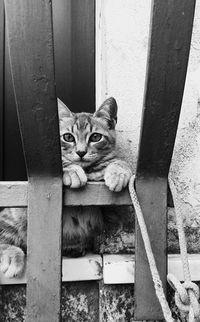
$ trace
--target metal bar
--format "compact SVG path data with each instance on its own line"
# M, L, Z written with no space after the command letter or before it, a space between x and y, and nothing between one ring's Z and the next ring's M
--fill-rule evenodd
M4 113L4 69L5 41L5 25L4 6L4 1L0 0L0 180L3 180L3 160L4 150L3 152L4 142L3 131L4 125L3 127L4 119L3 121Z
M151 241L153 250L160 275L166 290L166 273L167 269L166 260L166 250L167 246L166 225L167 191L167 178L173 150L180 112L187 68L191 37L195 5L195 0L190 1L184 0L156 0L152 1L151 33L148 62L141 134L137 171L136 189L144 215ZM136 244L135 299L135 319L140 320L147 319L154 320L163 319L160 305L156 297L140 231L137 225Z
M47 0L5 0L6 18L8 34L8 40L11 63L11 67L18 113L29 181L28 192L28 234L27 275L28 279L27 286L27 308L26 321L31 322L58 322L60 318L60 294L61 272L61 230L62 196L62 177L57 108L54 73L51 1Z

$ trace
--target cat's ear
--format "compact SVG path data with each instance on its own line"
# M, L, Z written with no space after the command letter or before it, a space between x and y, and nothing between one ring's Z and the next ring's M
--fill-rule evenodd
M73 114L65 104L58 98L57 101L58 106L58 110L59 118L61 119L65 117L72 117L73 115Z
M109 97L111 98L106 99L96 112L94 113L94 117L99 117L105 119L108 123L110 129L114 129L117 122L117 105L116 101L113 97Z

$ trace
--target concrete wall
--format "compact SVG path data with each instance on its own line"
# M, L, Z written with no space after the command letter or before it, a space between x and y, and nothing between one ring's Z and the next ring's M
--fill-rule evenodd
M134 170L136 165L143 97L148 41L151 0L97 0L97 52L96 56L97 66L97 106L106 97L113 96L117 99L119 110L119 121L117 127L118 132L119 152L126 156L131 163ZM171 169L171 176L175 179L182 202L182 211L188 219L188 225L200 226L200 125L199 121L200 107L200 0L197 0L192 41L186 83L175 149Z

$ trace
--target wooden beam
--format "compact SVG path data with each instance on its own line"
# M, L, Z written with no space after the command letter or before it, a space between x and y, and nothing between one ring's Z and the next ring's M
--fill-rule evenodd
M135 283L135 256L131 255L123 254L119 255L105 254L103 257L103 279L105 284L130 284ZM184 276L182 262L180 254L168 254L168 260L167 264L168 268L168 272L172 274L178 278L181 282L184 281ZM200 272L199 268L200 262L200 254L189 254L188 257L192 281L200 281Z
M24 150L29 181L28 188L28 231L27 282L27 305L26 322L58 322L60 317L61 251L61 228L62 206L62 176L58 122L57 107L57 101L55 87L53 49L52 22L51 1L47 0L42 1L38 0L5 0L6 18L8 34L8 41L13 81Z
M166 230L167 186L167 178L172 155L180 112L187 68L193 21L195 4L195 0L188 1L186 0L154 0L152 3L152 12L150 34L150 41L143 114L138 162L137 167L136 188L138 196L148 229L158 269L165 289L166 289L166 273L167 269L166 256L167 241ZM136 250L135 317L138 321L147 319L158 320L163 318L159 302L156 297L145 251L140 231L137 224Z
M79 206L79 205L86 206L94 205L97 206L103 206L116 205L120 206L125 205L132 205L132 204L128 190L129 189L125 189L120 192L111 192L108 188L104 183L97 182L95 183L88 183L84 188L80 189L74 190L67 188L65 188L64 193L64 205Z
M120 192L112 192L101 182L89 182L86 186L80 189L71 189L64 186L63 202L64 206L91 206L89 205L104 206L115 205L119 206L128 205L132 205L132 204L128 190L126 189ZM0 182L0 207L27 207L28 203L28 184L25 180L24 182Z
M166 286L167 264L166 260L167 238L166 234L167 228L166 209L167 211L167 180L160 178L138 178L136 185L137 193L146 223L151 242L152 247L156 262L165 292L166 290ZM136 257L135 280L135 316L138 320L147 319L157 320L162 319L162 313L159 302L156 296L147 258L138 224L136 224L136 246L135 251Z
M103 280L104 284L135 284L135 256L128 254L104 254L103 256L92 254L87 254L86 256L77 258L69 258L63 257L62 264L62 282L82 281L86 281L97 280L95 281ZM168 254L168 272L177 277L181 282L184 281L183 267L180 254ZM189 254L188 257L192 281L200 281L200 254ZM1 285L27 284L26 270L23 275L23 276L10 279L6 278L4 274L0 272L0 277Z
M101 255L91 254L87 255L79 258L71 258L63 257L62 262L62 282L83 281L102 280L103 276L103 263ZM0 277L1 285L27 284L27 275L25 270L22 276L13 278L12 279L6 278L4 274L0 272Z

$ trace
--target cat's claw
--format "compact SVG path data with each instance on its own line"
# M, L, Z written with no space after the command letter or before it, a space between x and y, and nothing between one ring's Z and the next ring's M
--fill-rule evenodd
M63 181L64 185L68 186L71 188L79 188L83 186L87 183L87 177L83 169L78 165L70 165L65 171L63 175Z
M12 278L16 276L20 276L22 273L24 269L24 263L25 255L23 251L19 248L14 247L16 246L11 246L3 252L0 261L0 270L4 273L5 277L10 278ZM17 248L17 253L16 251Z
M110 164L106 169L104 177L106 187L107 185L109 189L109 190L117 192L121 191L122 189L126 187L128 183L131 176L131 171L128 167L124 168L123 169L120 165L113 163L114 164Z

